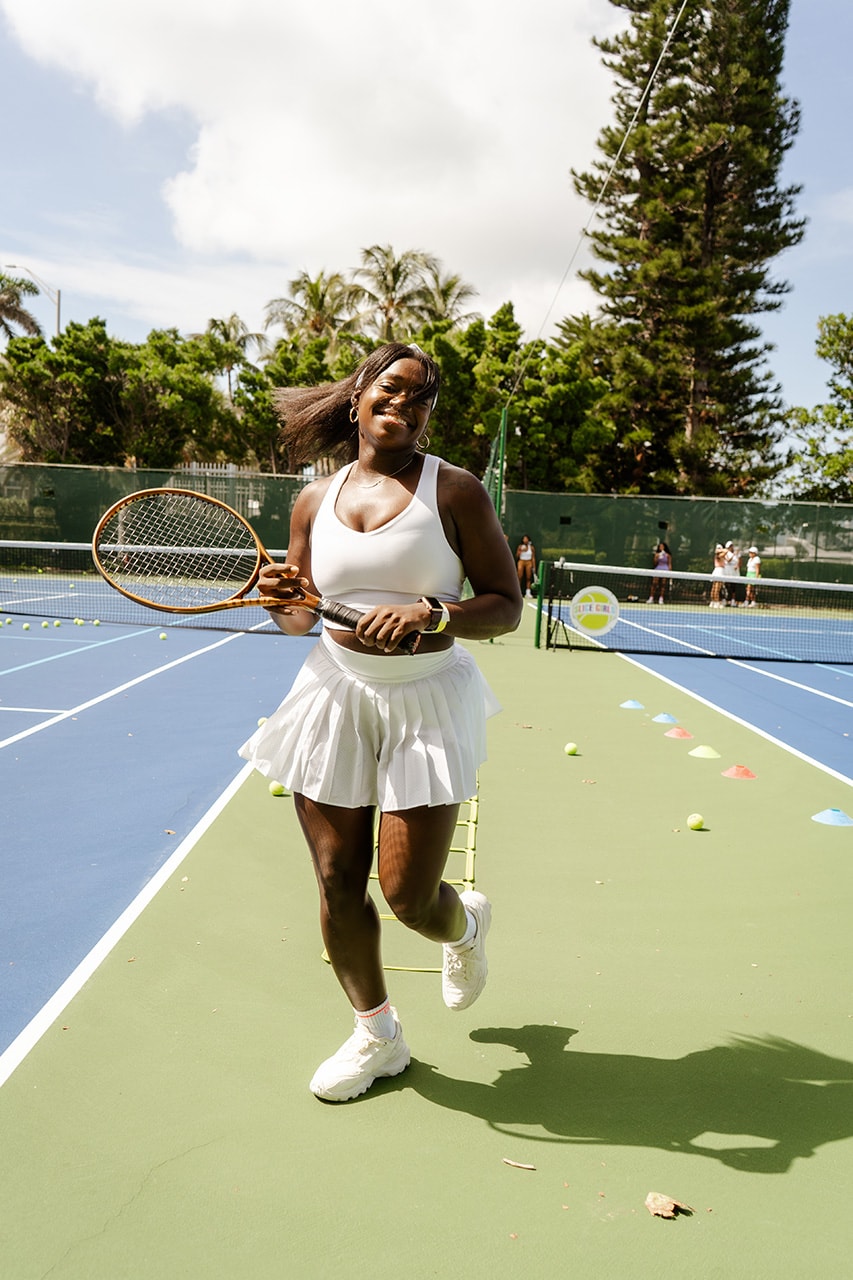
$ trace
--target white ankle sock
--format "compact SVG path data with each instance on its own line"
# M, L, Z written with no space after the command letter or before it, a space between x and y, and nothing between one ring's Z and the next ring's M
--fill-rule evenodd
M396 1025L388 997L386 997L384 1002L372 1009L365 1011L354 1010L359 1023L368 1029L373 1036L381 1038L392 1039L396 1036Z
M469 945L475 937L477 932L477 924L475 916L465 908L466 920L466 929L462 936L456 941L449 944L453 949L462 949Z

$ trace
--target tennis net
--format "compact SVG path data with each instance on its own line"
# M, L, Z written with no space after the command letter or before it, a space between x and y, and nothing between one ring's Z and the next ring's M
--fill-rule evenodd
M853 586L772 579L723 578L691 573L667 573L611 566L553 562L543 565L537 631L540 644L543 630L547 647L692 657L708 657L853 664Z
M202 614L181 615L141 606L110 587L95 568L90 543L0 542L0 612L3 616L18 615L38 621L76 620L130 625L211 629L225 631L261 631L279 635L280 631L262 609L231 609ZM230 557L238 567L235 571L239 574L245 562L245 553L235 550L232 554L219 548L216 554L227 561ZM272 559L284 559L286 551L270 551ZM199 602L206 603L214 597L209 595ZM167 604L169 596L166 591L162 601ZM162 571L168 572L167 556ZM244 572L237 585L246 580ZM150 591L150 575L146 581Z

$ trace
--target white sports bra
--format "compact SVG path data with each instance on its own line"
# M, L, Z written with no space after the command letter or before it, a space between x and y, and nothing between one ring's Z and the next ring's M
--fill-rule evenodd
M404 510L375 530L359 532L343 524L335 512L338 495L355 462L341 469L333 478L315 515L311 535L312 578L320 594L362 610L380 604L414 604L423 594L451 601L459 600L464 576L462 563L446 539L437 508L437 482L440 460L434 455L425 455L417 488Z

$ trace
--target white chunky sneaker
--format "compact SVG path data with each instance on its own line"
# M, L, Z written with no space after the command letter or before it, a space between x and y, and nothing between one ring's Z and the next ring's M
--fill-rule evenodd
M336 1053L319 1066L309 1085L311 1092L321 1099L340 1102L354 1099L368 1090L378 1078L392 1077L404 1071L410 1062L410 1052L403 1038L402 1031L396 1011L392 1009L396 1030L394 1039L375 1037L356 1021L355 1031Z
M463 949L457 949L446 943L443 947L442 992L444 1001L448 1008L461 1011L474 1003L484 988L488 971L488 965L485 950L485 940L491 923L491 905L484 895L474 890L466 890L459 895L462 903L476 919L477 931L473 940Z

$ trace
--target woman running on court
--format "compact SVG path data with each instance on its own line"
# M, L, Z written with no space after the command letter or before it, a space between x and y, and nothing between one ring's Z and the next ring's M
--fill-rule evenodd
M262 594L282 600L271 616L286 634L304 635L316 620L312 613L289 604L294 578L311 590L365 611L354 633L327 623L280 707L240 750L261 772L290 788L319 886L321 927L328 957L355 1015L355 1031L316 1071L309 1088L322 1100L345 1101L363 1094L376 1080L402 1072L411 1060L396 1011L389 1002L380 949L380 922L367 888L374 854L374 813L379 810L378 877L386 902L401 923L443 946L442 995L449 1009L465 1009L480 995L488 972L484 945L492 914L488 899L473 889L459 894L442 879L460 804L475 792L477 767L485 760L485 720L499 708L469 652L456 639L485 640L516 629L523 608L515 565L488 494L476 477L428 453L427 425L438 396L440 373L432 359L415 346L393 343L374 350L355 373L334 385L280 390L278 403L293 464L329 455L351 459L337 473L306 485L293 507L287 563L265 567L258 585ZM414 631L420 636L415 654L400 653L399 643ZM474 595L460 599L466 577Z

